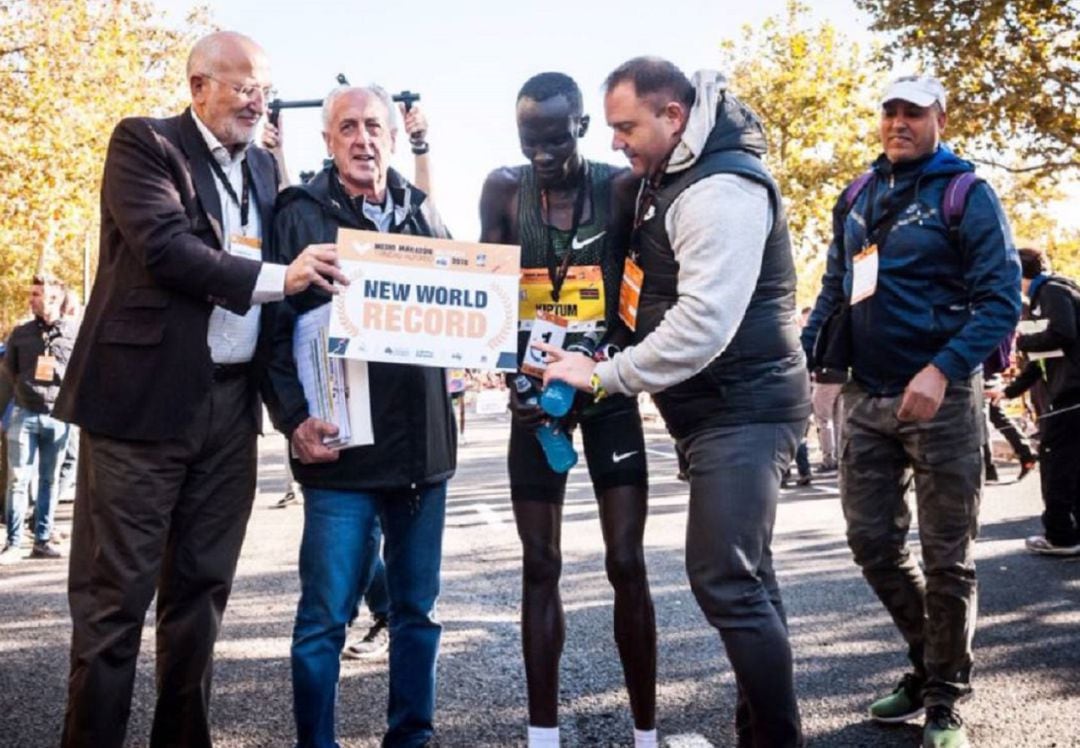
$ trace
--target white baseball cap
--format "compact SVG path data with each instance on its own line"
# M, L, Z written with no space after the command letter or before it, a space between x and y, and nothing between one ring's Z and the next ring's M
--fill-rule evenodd
M899 100L907 101L922 107L927 107L936 102L939 106L942 112L946 111L946 92L942 84L935 78L928 76L914 76L910 75L895 79L889 84L882 97L880 103L883 107L888 101Z

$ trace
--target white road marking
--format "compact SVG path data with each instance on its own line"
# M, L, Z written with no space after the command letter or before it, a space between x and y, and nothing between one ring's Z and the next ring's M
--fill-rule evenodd
M713 748L713 744L702 735L695 733L686 733L667 737L665 741L667 748Z
M489 525L496 528L504 527L505 523L496 510L491 505L484 503L476 503L462 508L474 510L480 518Z

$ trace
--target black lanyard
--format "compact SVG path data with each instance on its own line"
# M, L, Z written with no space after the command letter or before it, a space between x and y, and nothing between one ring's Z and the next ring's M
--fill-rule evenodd
M246 157L241 161L242 190L239 198L220 164L215 157L211 156L210 163L212 169L229 196L240 209L242 231L247 228L249 213L249 190L250 172Z
M879 252L882 248L889 233L893 227L899 220L904 212L899 206L890 214L886 211L882 218L876 221L873 216L876 203L876 195L878 183L877 175L870 181L868 199L864 213L866 232L864 240L864 249L872 245L876 246Z
M546 190L541 189L541 204L546 242L546 258L549 277L552 284L552 299L558 303L562 286L568 273L573 248L568 246L560 265L556 255L550 222L549 203ZM587 161L583 161L578 191L576 197L570 230L571 242L575 238L583 215L586 195L589 190L588 168Z
M41 318L37 318L38 326L42 336L43 352L46 355L53 355L53 343L62 335L59 326L59 321L54 321L51 325L47 323Z
M642 179L635 203L635 210L632 234L636 234L644 221L651 217L649 213L654 209L656 196L659 191L666 172L669 156L651 176ZM631 245L630 254L631 258L635 263L638 261L636 248Z

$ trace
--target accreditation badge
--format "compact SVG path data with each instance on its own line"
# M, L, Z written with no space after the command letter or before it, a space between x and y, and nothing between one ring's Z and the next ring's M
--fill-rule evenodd
M603 329L605 324L605 296L602 269L598 266L570 266L561 287L558 301L553 301L552 284L546 268L530 268L521 270L519 290L519 329L526 332L532 329L541 313L558 316L566 320L568 332L591 332Z
M56 365L56 360L54 356L46 354L42 354L37 357L35 368L34 377L35 381L42 382L53 382L55 377Z
M872 296L876 291L879 263L879 254L876 245L871 244L862 251L853 257L853 276L851 292L851 305L854 305Z
M632 332L636 330L639 302L644 276L644 272L638 264L628 256L625 261L622 280L620 288L618 313L620 318Z
M262 261L261 246L261 242L259 238L233 234L230 238L230 247L229 252L234 255L257 261Z
M542 310L538 310L532 325L528 342L520 368L523 373L540 379L547 367L547 361L543 352L532 347L535 343L542 342L559 348L563 347L567 335L569 322L566 318Z

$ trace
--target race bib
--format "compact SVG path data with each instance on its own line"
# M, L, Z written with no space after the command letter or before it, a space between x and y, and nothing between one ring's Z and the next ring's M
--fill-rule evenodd
M531 328L530 335L520 368L522 372L534 377L541 378L547 366L544 352L533 348L534 343L541 342L560 348L564 345L568 330L568 320L557 315L539 310Z
M876 245L871 245L853 257L853 277L851 293L851 304L854 305L872 296L876 291L879 263L879 255Z
M630 330L636 330L636 326L640 296L645 272L628 256L625 262L619 297L619 317Z
M603 276L600 266L573 266L568 268L567 275L561 288L558 302L553 301L552 286L547 270L542 268L523 269L521 273L519 303L519 328L524 331L532 330L541 313L561 317L566 321L566 330L570 332L590 332L604 329L606 316Z

